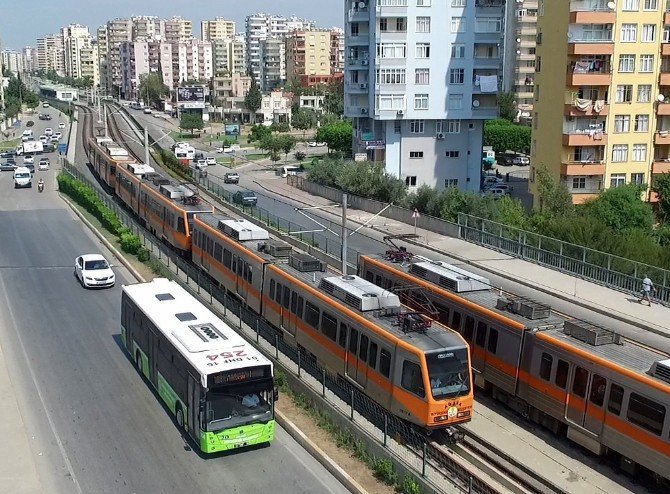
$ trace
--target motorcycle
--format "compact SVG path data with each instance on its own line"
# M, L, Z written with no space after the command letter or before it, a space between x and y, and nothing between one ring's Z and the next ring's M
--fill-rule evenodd
M42 193L44 189L44 184L41 180L37 185L38 191L40 193Z

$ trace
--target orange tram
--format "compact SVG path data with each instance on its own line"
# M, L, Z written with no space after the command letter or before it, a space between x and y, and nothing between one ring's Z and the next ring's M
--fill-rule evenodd
M670 360L667 355L624 339L619 334L583 321L565 318L554 313L549 306L493 290L487 279L449 264L412 256L408 253L388 251L387 255L359 256L358 273L364 279L386 289L395 290L409 285L422 287L437 311L436 320L459 332L470 345L475 385L490 391L493 396L530 419L557 432L566 433L568 438L599 456L611 452L618 455L621 469L633 475L641 468L651 471L658 480L670 480ZM411 306L417 302L404 294L400 299Z

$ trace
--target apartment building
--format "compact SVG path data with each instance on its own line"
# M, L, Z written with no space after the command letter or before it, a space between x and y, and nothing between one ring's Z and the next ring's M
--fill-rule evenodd
M420 2L404 0L378 0L372 9L364 2L347 0L345 8L345 114L354 121L354 153L382 163L388 172L404 180L410 191L423 184L439 188L456 187L465 190L479 190L481 178L481 154L484 121L498 116L497 95L501 88L502 58L487 57L482 63L473 55L482 51L486 53L495 52L503 37L504 4L478 1Z
M140 40L149 40L158 38L164 36L164 23L158 16L137 16L132 18L132 32L131 39L139 41Z
M651 184L654 174L670 172L670 16L665 2L658 0L620 0L616 2L601 0L572 0L564 3L544 0L538 6L538 34L531 161L530 191L538 205L536 173L538 167L546 167L554 177L564 183L572 195L574 203L578 204L594 197L603 189L628 183ZM647 191L647 199L654 200L654 195Z
M87 75L94 76L91 72L91 68L88 64L85 70L82 69L82 63L81 56L83 51L86 57L90 56L92 40L88 27L77 24L72 24L65 27L61 28L61 34L64 53L64 58L65 74L67 77L78 78L84 77L83 72L87 72Z
M331 74L340 73L344 73L344 64L345 42L344 30L334 26L330 31L330 58Z
M37 62L37 55L36 48L31 46L27 46L22 49L22 55L24 66L26 72L32 72L36 70Z
M12 50L2 50L0 53L0 65L6 70L10 71L15 75L19 75L25 71L25 63L23 54L20 52Z
M262 40L260 44L260 56L261 60L260 71L260 87L263 92L271 91L283 85L287 80L285 42L283 37L277 36L273 36Z
M212 41L222 39L231 39L235 37L236 33L236 22L219 17L212 20L205 20L201 21L201 39L204 41Z
M214 76L212 84L213 91L212 96L213 106L210 112L218 115L221 120L227 122L250 122L250 116L244 105L244 99L251 85L252 77L235 72L230 75L222 76Z
M121 62L121 91L123 99L130 99L134 100L143 99L138 90L141 75L160 73L166 86L171 90L175 87L173 79L173 44L158 40L145 40L141 41L125 41L118 46Z
M163 21L164 25L164 30L163 34L165 41L172 43L187 43L193 38L192 25L192 20L184 19L178 16L173 17Z
M81 48L79 52L79 63L80 77L85 78L90 78L94 88L98 87L100 83L100 74L99 59L98 46L97 41L93 40Z
M175 87L179 86L182 82L190 80L205 81L209 81L214 75L212 57L212 43L192 38L190 40L176 43L172 43L172 82Z
M327 75L331 74L331 31L295 31L288 33L285 39L286 72L288 77L295 77L299 78L304 75Z
M63 43L63 37L59 34L41 36L36 40L37 62L37 70L44 70L46 71L53 70L61 76L65 76L65 69Z
M119 49L120 44L128 41L132 41L133 24L131 19L125 19L117 18L107 22L105 28L105 35L106 43L102 51L98 51L101 62L101 73L105 73L105 79L104 86L107 92L117 96L121 90L122 83L121 78L121 61Z
M246 69L246 48L243 35L238 35L233 38L217 38L212 40L213 66L214 73L220 75L238 73L245 73Z

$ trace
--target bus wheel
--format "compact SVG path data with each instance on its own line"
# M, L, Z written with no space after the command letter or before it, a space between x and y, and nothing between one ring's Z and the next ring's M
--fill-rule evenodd
M176 405L176 411L175 413L176 417L176 421L180 429L185 429L184 424L184 418L183 411L181 405L177 404Z

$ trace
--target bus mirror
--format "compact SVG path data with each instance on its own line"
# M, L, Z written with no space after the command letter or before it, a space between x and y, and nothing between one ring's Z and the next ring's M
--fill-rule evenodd
M273 392L273 401L276 402L277 402L279 397L278 389L275 385Z

